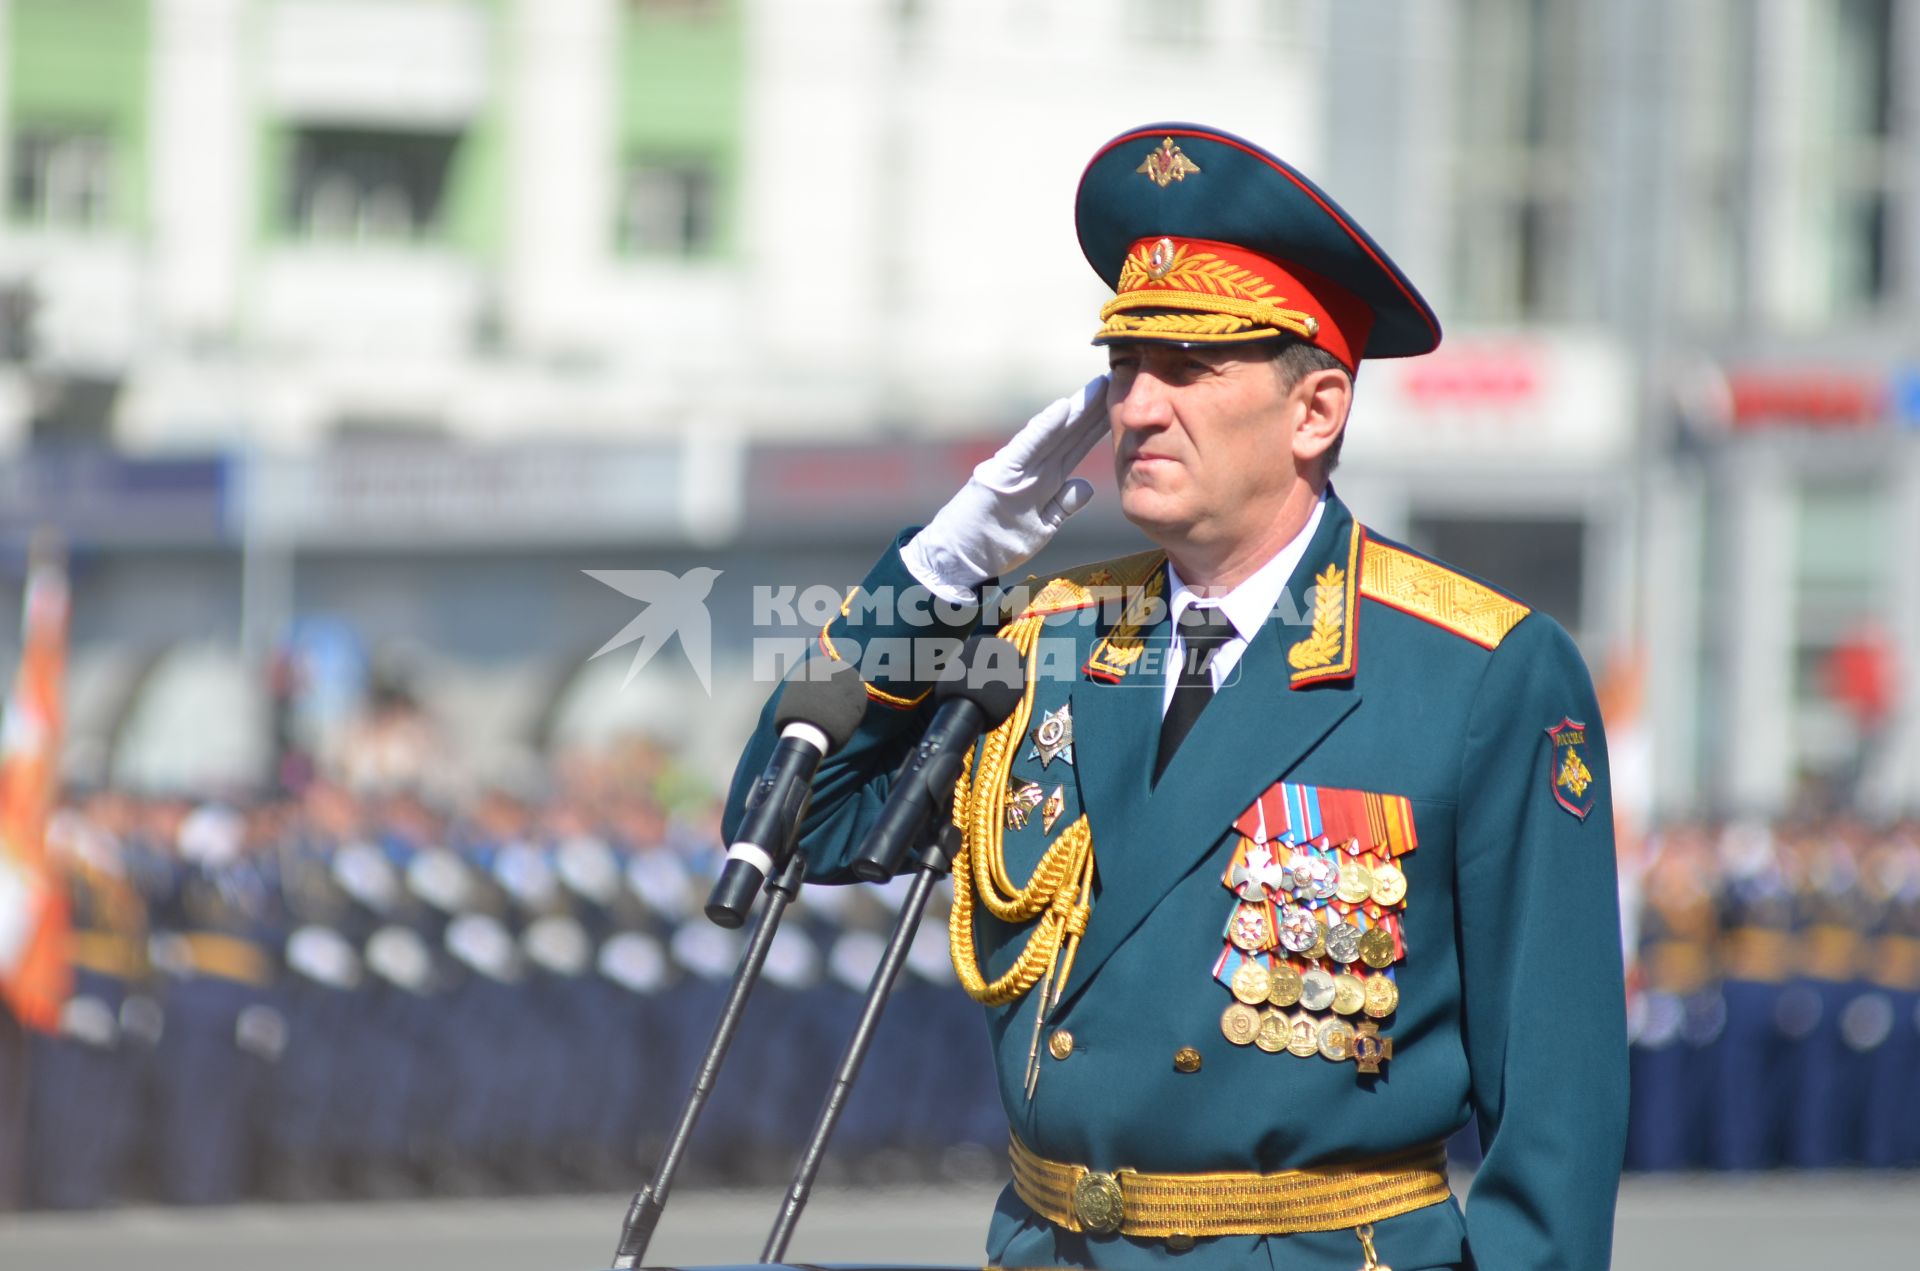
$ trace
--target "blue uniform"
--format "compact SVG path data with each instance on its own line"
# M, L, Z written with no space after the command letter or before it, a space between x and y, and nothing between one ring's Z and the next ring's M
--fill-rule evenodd
M277 882L264 862L244 857L224 863L177 864L164 906L165 1025L154 1054L152 1131L155 1182L163 1199L186 1204L230 1203L247 1195L271 1068L286 1046L285 1020L274 995L281 938L268 913Z
M1711 1101L1713 1128L1707 1163L1718 1168L1747 1170L1769 1168L1781 1162L1784 1151L1786 1113L1792 1104L1781 1059L1780 1010L1783 984L1789 971L1792 939L1792 895L1776 862L1769 859L1728 875L1721 888L1719 948L1727 1020L1715 1053Z

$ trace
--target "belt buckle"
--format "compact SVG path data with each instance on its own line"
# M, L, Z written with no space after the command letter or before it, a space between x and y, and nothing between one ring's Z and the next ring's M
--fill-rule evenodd
M1088 1170L1075 1183L1073 1197L1074 1214L1082 1229L1095 1234L1108 1235L1116 1233L1121 1229L1123 1217L1123 1199L1118 1177L1112 1173Z

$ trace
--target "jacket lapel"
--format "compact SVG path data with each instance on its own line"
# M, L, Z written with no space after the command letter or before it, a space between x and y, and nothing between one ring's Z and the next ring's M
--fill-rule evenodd
M1161 715L1160 668L1110 684L1083 682L1075 692L1076 740L1085 747L1080 782L1093 836L1099 891L1062 1003L1067 1004L1180 881L1210 858L1238 815L1268 786L1283 778L1362 702L1350 675L1293 685L1300 673L1289 659L1295 645L1313 634L1310 626L1281 620L1290 613L1314 614L1312 584L1334 562L1343 573L1356 555L1357 525L1331 494L1319 531L1293 575L1278 612L1257 631L1240 663L1236 677L1211 700L1156 786L1148 786ZM1167 622L1152 634L1164 643ZM1350 631L1341 642L1352 652Z

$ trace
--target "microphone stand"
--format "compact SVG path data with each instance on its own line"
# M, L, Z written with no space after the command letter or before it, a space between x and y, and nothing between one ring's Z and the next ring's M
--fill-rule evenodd
M960 841L960 829L951 821L950 795L935 805L931 829L926 831L919 855L919 869L869 987L863 1010L823 1103L783 1205L761 1253L761 1264L781 1262L824 1158L825 1151L874 1036L882 1012L902 968L935 885L950 872Z
M632 1198L612 1265L615 1271L629 1271L638 1265L661 1219L672 1182L697 1121L706 1104L742 1017L748 996L756 983L785 910L802 885L806 870L806 850L796 845L780 875L765 884L769 894L737 966L729 993L677 1124L651 1182Z

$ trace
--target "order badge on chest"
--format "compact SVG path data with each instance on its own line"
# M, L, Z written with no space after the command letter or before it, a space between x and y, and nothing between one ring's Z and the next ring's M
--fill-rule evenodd
M1403 922L1408 886L1399 859L1416 847L1412 809L1403 796L1277 782L1235 820L1239 840L1221 882L1234 897L1213 975L1234 997L1222 1013L1221 1031L1232 1044L1356 1065L1359 1074L1377 1074L1393 1054L1393 1041L1380 1030L1400 1004L1395 967L1405 956Z

